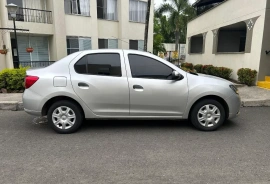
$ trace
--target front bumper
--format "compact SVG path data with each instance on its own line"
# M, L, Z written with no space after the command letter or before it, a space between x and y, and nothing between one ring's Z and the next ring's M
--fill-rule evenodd
M235 94L236 95L232 95L229 99L228 97L227 102L229 109L229 117L227 118L231 119L237 117L240 113L241 101L240 96Z

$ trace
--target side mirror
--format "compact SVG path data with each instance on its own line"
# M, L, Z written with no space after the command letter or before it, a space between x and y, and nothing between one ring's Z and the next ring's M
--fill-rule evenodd
M173 71L172 74L172 79L175 80L182 80L183 78L183 76L179 73L177 71Z

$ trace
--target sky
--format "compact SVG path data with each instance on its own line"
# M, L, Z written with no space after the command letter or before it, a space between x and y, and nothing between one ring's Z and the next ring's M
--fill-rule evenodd
M154 0L155 7L158 8L164 1L165 0ZM191 4L195 2L197 0L189 0Z

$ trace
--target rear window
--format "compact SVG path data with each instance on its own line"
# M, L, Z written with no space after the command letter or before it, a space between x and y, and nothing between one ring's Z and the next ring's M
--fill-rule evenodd
M120 55L116 53L101 53L99 54L92 54L86 55L79 60L74 66L75 71L80 74L96 75L109 76L119 77L122 76L121 70L121 66Z

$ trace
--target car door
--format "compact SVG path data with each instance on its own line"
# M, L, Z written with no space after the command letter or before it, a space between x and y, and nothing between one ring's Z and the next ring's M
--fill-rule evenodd
M123 55L123 51L114 51L104 50L96 53L93 51L86 51L81 54L78 59L70 64L71 79L73 88L75 92L86 104L93 112L95 114L101 116L129 116L129 91L126 73L124 60Z
M125 57L127 69L129 86L130 96L130 116L161 116L163 117L168 116L173 117L171 116L181 117L185 111L188 98L188 93L187 80L186 76L184 72L181 74L185 77L180 80L172 80L172 72L175 71L176 67L169 66L166 61L160 58L153 56L152 54L132 51L125 51ZM181 72L179 68L178 72Z

